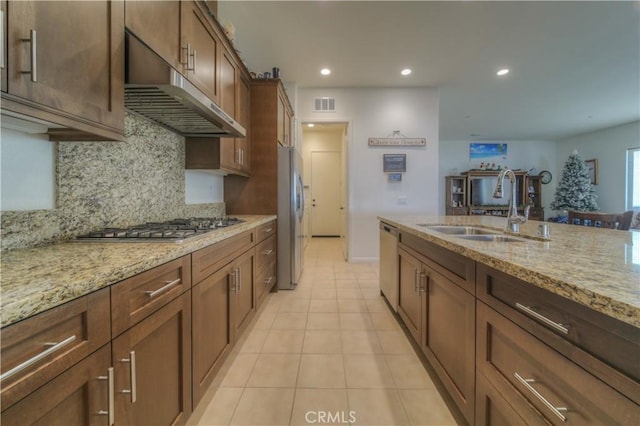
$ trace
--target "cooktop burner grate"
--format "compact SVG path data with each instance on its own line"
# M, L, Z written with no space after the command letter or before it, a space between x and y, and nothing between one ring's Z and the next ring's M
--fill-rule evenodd
M225 217L223 218L181 218L163 222L151 222L126 228L106 228L94 231L84 235L77 236L75 241L84 242L181 242L188 238L206 234L224 228L238 224L243 223L244 220L232 217Z

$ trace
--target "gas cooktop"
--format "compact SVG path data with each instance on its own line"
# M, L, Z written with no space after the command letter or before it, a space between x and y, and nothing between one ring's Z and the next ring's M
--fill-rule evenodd
M180 243L186 239L210 233L220 229L245 222L243 220L231 217L225 217L223 218L198 218L176 219L164 222L151 222L126 228L106 228L88 233L88 234L77 236L75 241L80 242L171 242Z

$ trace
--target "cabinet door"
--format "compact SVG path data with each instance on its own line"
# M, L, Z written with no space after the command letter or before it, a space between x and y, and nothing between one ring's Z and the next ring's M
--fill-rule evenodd
M232 289L234 293L234 312L233 310L234 335L236 338L240 336L249 323L255 313L255 297L254 284L255 262L255 252L253 248L234 261L234 268L232 284Z
M182 53L180 43L180 1L167 0L163 1L125 1L125 27L134 34L176 69L182 72L181 57Z
M277 123L276 121L277 129L277 142L281 145L286 146L285 135L285 129L284 131L285 121L286 109L284 101L278 92L277 99Z
M108 370L111 365L110 346L106 345L76 365L32 393L14 405L3 411L1 416L2 424L7 426L14 425L18 426L29 425L76 425L105 426L109 425L108 421L109 399L109 379Z
M216 103L220 104L218 80L218 59L222 46L220 38L214 30L209 20L194 1L181 1L181 16L182 30L181 47L182 71L190 81Z
M239 152L240 162L240 169L246 173L249 173L251 168L250 147L250 82L241 74L237 81L238 85L238 93L236 111L237 109L236 119L246 130L246 138L236 138L236 147Z
M122 27L124 20L124 6L122 1L97 1L70 2L56 1L28 1L12 2L8 11L8 93L31 102L49 118L53 116L74 120L82 131L87 125L107 131L118 131L122 136L124 125L124 34Z
M161 425L184 424L191 412L191 295L188 291L113 340L113 362L115 373L116 419L124 419L121 423L136 425Z
M476 385L476 425L481 426L503 426L507 425L514 426L524 426L528 424L523 420L509 403L505 399L487 380L482 374L478 374ZM546 424L544 421L537 424Z
M284 121L284 145L287 146L292 146L292 136L291 138L292 132L291 125L292 121L291 116L288 110L286 109L285 108Z
M426 294L426 312L424 316L422 343L422 349L452 397L470 424L474 424L475 372L475 297L440 274L430 268L426 268L427 277Z
M420 275L422 268L420 261L403 249L399 249L399 291L398 312L401 318L413 336L417 343L421 343L423 300L422 295L419 289L420 281Z
M206 391L223 362L230 351L233 344L233 334L231 312L231 292L229 286L231 268L226 267L210 276L194 287L192 291L192 321L193 343L193 407L195 407Z

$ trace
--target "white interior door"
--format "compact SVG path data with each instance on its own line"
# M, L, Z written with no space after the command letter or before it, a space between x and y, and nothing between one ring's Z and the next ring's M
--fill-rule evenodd
M341 156L339 151L315 151L311 153L311 204L312 208L311 221L311 232L312 236L340 236L341 232L340 220L341 192L340 184Z

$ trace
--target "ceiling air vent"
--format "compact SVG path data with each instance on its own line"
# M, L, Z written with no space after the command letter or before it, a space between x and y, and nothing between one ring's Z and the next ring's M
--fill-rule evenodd
M316 98L314 101L314 112L336 112L335 102L335 98L323 97L321 98Z

